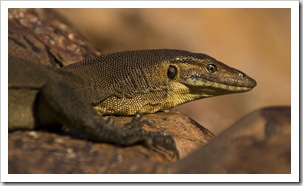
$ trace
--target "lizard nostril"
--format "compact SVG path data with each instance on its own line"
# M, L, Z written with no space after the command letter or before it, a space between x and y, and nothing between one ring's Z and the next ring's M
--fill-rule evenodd
M240 72L239 72L238 76L240 77L244 77L244 74Z

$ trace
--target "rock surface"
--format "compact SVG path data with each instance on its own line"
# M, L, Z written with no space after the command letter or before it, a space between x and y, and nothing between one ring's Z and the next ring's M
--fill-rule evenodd
M202 147L193 154L174 164L172 169L172 173L190 173L201 174L205 173L218 174L225 174L229 173L234 174L240 173L247 174L287 174L291 173L291 111L290 107L270 107L268 108L264 108L251 113L241 119L208 144Z
M77 174L87 173L163 173L168 165L176 160L171 153L162 149L154 148L150 149L141 145L137 145L128 147L120 147L110 144L100 143L96 143L83 139L71 132L67 131L60 133L53 133L46 131L17 131L9 133L8 143L9 173L79 173ZM147 121L154 125L144 125L143 128L154 131L164 131L173 136L176 142L181 158L186 156L196 150L202 145L207 144L213 137L211 132L197 124L186 116L179 113L158 113L143 116L142 120ZM132 117L116 117L114 120L115 125L120 126L130 121Z
M20 57L26 60L29 60L34 62L58 67L67 65L79 61L88 57L97 56L101 54L91 47L90 44L81 38L77 32L65 21L56 13L51 9L10 9L8 13L8 48L9 54Z

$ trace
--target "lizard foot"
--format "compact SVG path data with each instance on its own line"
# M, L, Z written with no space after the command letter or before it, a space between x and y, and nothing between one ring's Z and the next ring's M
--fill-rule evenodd
M174 140L170 135L165 132L155 132L147 131L141 128L141 126L144 122L140 121L142 116L141 112L137 112L130 123L126 124L125 126L120 129L121 130L119 135L121 140L122 145L131 145L137 143L143 143L145 146L150 147L162 147L173 152L174 156L178 158L179 160L179 154Z
M175 156L178 160L179 159L179 155L178 151L176 147L176 144L173 138L168 134L164 132L152 132L141 129L130 129L126 130L122 128L120 132L124 135L120 135L121 139L120 143L122 143L122 145L130 145L138 143L143 143L145 146L150 147L161 147L173 152L174 158Z

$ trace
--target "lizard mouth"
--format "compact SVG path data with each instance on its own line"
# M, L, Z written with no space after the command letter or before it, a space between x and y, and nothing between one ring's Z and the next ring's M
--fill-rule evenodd
M230 81L230 83L221 83L199 78L200 79L199 81L196 77L193 82L192 78L189 82L191 82L191 83L186 85L191 89L192 92L201 93L201 92L206 95L211 96L227 94L237 93L250 91L252 89L256 86L256 81L250 78L249 79L245 79L241 81Z
M255 87L257 84L255 80L246 75L242 73L241 72L241 76L232 77L228 78L228 77L220 79L216 78L204 77L190 76L192 77L187 78L185 83L190 86L202 88L214 89L219 90L217 89L233 92L241 92L248 91Z
M244 86L234 85L222 84L215 82L210 82L209 85L202 86L204 87L208 87L214 89L218 89L234 92L242 92L251 90L254 86Z

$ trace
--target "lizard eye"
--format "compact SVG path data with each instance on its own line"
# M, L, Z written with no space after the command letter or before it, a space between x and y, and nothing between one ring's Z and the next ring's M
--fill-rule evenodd
M206 68L206 70L210 73L215 73L217 70L217 66L213 64L208 64Z
M177 68L174 66L170 65L167 72L167 75L169 79L174 79L176 77L177 73Z

